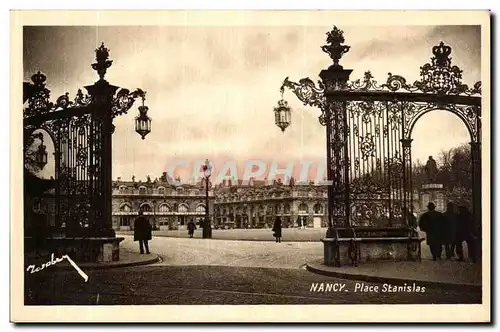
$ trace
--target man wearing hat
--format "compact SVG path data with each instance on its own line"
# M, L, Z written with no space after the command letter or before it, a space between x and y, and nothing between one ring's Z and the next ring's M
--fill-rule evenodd
M434 261L441 258L444 230L444 219L443 214L435 210L435 204L431 202L427 205L428 211L423 214L420 218L419 223L420 229L426 233L427 243L429 245L432 256Z

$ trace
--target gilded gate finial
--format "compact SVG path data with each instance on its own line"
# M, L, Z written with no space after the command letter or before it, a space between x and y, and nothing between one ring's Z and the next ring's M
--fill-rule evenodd
M103 80L106 73L107 68L111 66L113 61L109 59L109 49L108 49L104 46L104 42L103 42L100 47L95 50L96 56L96 63L92 63L92 68L97 71L101 80Z
M327 53L334 62L333 67L341 69L343 67L338 63L344 53L346 53L350 50L350 46L346 45L341 45L345 42L344 33L343 31L334 26L330 32L327 32L327 45L324 45L320 48L326 53Z

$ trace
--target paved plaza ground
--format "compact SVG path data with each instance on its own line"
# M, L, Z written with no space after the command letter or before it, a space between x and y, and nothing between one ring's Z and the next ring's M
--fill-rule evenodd
M355 292L356 285L362 283L366 286L382 286L382 284L324 276L305 270L305 263L319 260L323 254L322 242L289 242L217 240L164 237L156 237L150 243L151 252L160 256L161 261L154 264L130 267L84 270L89 276L89 282L85 283L76 271L55 266L27 276L26 281L31 285L38 285L26 297L26 304L94 305L99 304L111 305L144 304L339 304L366 304L379 303L383 304L468 303L481 303L481 291L474 289L450 289L438 287L427 287L425 293L389 292ZM125 257L133 257L139 250L138 245L129 234L121 245L122 252L131 252ZM311 290L315 286L322 284L345 285L340 292Z
M221 229L212 229L212 239L221 240L234 240L257 241L274 241L272 229L268 228L266 229L229 229L225 230ZM326 234L326 228L309 228L305 229L293 228L282 228L282 241L287 242L319 242ZM158 237L166 237L189 238L187 230L162 230L160 231L153 231L153 236ZM194 236L196 238L202 238L202 228L196 228ZM119 231L118 234L125 234L129 235L133 234L133 231Z
M321 239L325 237L327 228L309 228L305 229L293 228L283 228L282 247L273 246L273 249L283 247L291 249L300 249L298 253L286 252L285 257L279 255L279 259L292 260L297 256L310 259L306 261L300 260L304 264L308 261L315 260L319 257L323 257L323 248ZM253 245L241 243L245 241L262 242L275 242L271 229L235 229L229 230L213 229L212 234L212 240L240 240L235 243L228 242L224 244L225 248L237 248ZM186 230L170 230L168 231L153 231L153 238L152 245L162 237L175 238L181 238L190 239ZM422 243L422 259L428 259L432 258L429 248L424 240ZM193 240L202 238L202 229L196 229ZM132 235L134 231L119 231L116 236ZM464 242L464 255L467 259L467 248ZM425 238L425 232L419 232L420 238ZM309 245L305 243L314 243Z

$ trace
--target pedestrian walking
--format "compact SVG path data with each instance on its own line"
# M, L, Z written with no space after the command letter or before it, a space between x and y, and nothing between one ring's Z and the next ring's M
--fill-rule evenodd
M272 230L274 232L273 235L276 239L277 244L278 243L281 243L282 231L281 217L277 216L274 223Z
M189 237L193 239L194 231L196 228L196 226L192 219L188 224L187 226L188 230Z
M134 241L139 241L140 250L140 254L144 254L144 247L146 250L146 254L150 254L148 243L148 241L152 239L152 228L147 218L143 217L143 210L139 210L139 215L134 224Z
M469 258L473 262L477 262L477 243L478 235L475 229L474 224L474 220L472 215L466 206L459 206L458 210L459 210L457 218L456 246L457 255L459 261L464 261L463 248L463 242L465 241L467 244Z
M457 214L455 211L455 205L450 201L447 205L447 209L443 215L444 219L443 218L444 224L444 237L443 237L445 249L446 259L450 259L454 256L456 240Z
M441 259L443 239L443 216L441 212L435 211L435 204L431 202L428 205L428 211L423 214L420 218L419 223L420 229L426 233L427 243L429 245L431 252L434 261Z

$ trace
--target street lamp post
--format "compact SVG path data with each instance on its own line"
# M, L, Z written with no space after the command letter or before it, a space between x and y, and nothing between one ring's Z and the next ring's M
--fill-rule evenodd
M209 180L211 175L212 169L212 167L208 159L207 159L202 167L203 173L204 171L205 189L205 219L203 227L203 238L211 238L212 236L212 231L209 213L209 187L210 183Z

